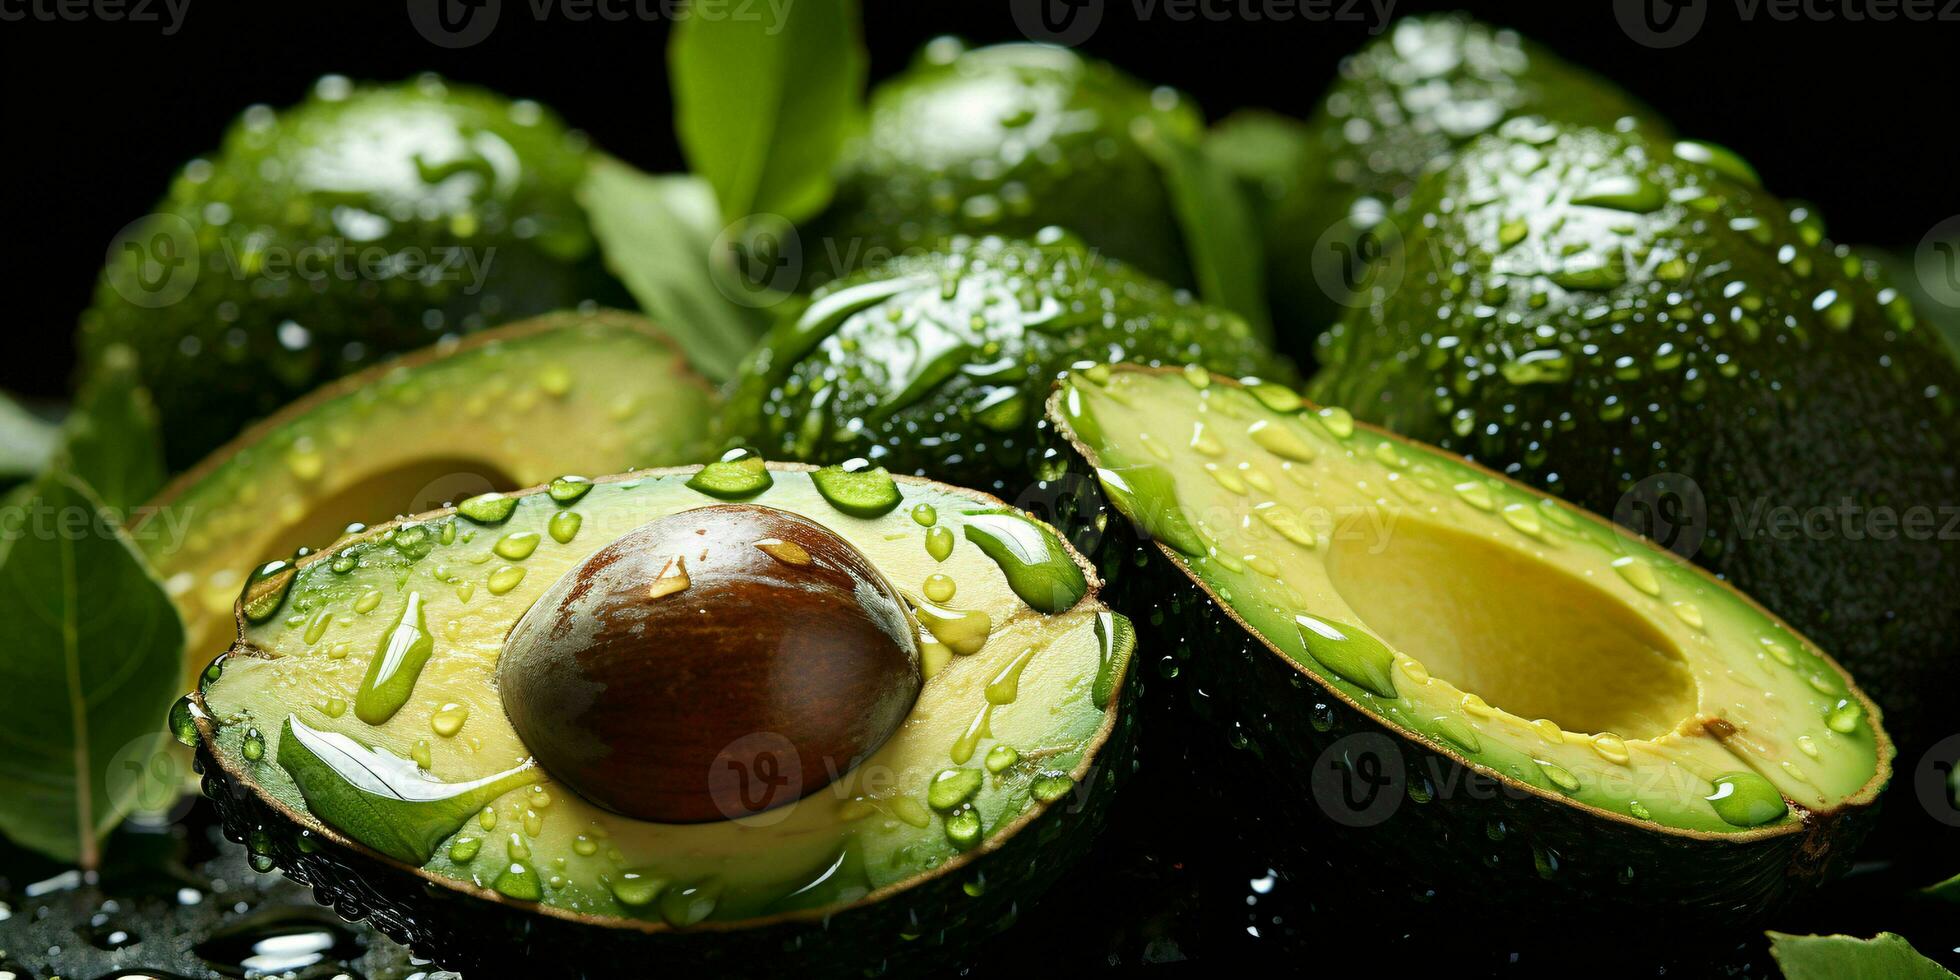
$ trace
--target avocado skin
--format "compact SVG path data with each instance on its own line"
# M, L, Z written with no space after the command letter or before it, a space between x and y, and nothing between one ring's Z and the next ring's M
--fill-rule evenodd
M1440 445L1622 522L1646 516L1624 496L1643 480L1665 473L1690 476L1706 500L1707 530L1700 542L1661 540L1728 580L1797 627L1848 668L1881 707L1906 761L1952 730L1941 695L1960 686L1960 543L1942 538L1940 515L1927 536L1876 541L1857 522L1823 535L1776 533L1767 516L1773 508L1932 509L1960 505L1955 400L1960 374L1932 325L1920 319L1874 264L1827 240L1814 213L1637 135L1565 127L1533 148L1545 163L1529 176L1506 176L1522 132L1544 137L1536 123L1522 122L1510 135L1487 136L1425 182L1395 215L1403 230L1401 288L1329 332L1309 396L1416 439ZM1611 178L1636 177L1668 192L1695 185L1710 192L1700 204L1669 204L1641 215L1572 204L1568 198ZM1624 283L1574 291L1519 269L1554 267L1557 241L1589 241L1581 258L1632 253ZM1555 350L1570 364L1568 381L1532 369L1511 381L1508 366ZM1530 237L1504 248L1500 224L1523 215L1531 221ZM1461 201L1496 189L1505 201L1466 210ZM1565 219L1565 237L1541 236L1541 228ZM1688 255L1686 270L1668 270L1667 256ZM1829 321L1851 304L1843 330ZM1621 357L1640 374L1619 374Z
M1096 756L1093 790L1079 803L1054 804L963 873L940 874L869 905L755 927L718 928L712 922L686 931L654 931L589 924L489 893L473 894L435 885L405 866L346 839L297 830L289 814L271 803L212 753L209 721L199 721L204 733L194 757L203 793L215 803L226 837L272 859L287 876L314 889L316 898L349 920L364 919L390 937L447 968L471 976L504 976L519 961L524 977L571 979L643 975L651 963L684 973L713 970L740 976L767 970L813 977L857 978L868 975L915 975L965 964L991 938L1014 924L1027 906L1088 853L1108 820L1110 807L1135 769L1138 724L1133 710L1142 673L1133 666L1126 671L1114 725ZM984 889L976 897L965 890L977 875L984 875Z
M1282 870L1306 879L1334 877L1325 914L1356 917L1369 929L1381 928L1382 917L1430 928L1474 926L1485 940L1515 930L1518 941L1544 941L1537 929L1547 924L1612 933L1624 914L1685 934L1706 934L1761 921L1849 870L1853 853L1877 820L1878 808L1870 805L1811 815L1808 829L1746 844L1665 833L1547 800L1474 772L1428 744L1386 726L1317 682L1308 672L1268 647L1185 573L1173 551L1139 534L1102 492L1093 467L1065 440L1066 472L1041 486L1050 507L1030 511L1057 527L1096 564L1105 583L1101 595L1113 608L1152 611L1135 619L1140 650L1164 651L1142 701L1146 758L1179 758L1204 777L1197 788ZM1368 804L1346 805L1343 794L1367 799L1370 792L1405 794L1385 819L1356 826L1342 821ZM1364 757L1361 771L1324 772L1336 759ZM1419 803L1410 788L1431 794ZM1393 788L1370 790L1386 778Z
M830 463L860 455L892 470L994 491L1020 491L1028 471L1040 461L1041 404L1051 379L1079 359L1201 364L1225 374L1292 378L1291 366L1267 353L1239 316L1204 306L1182 293L1094 252L1070 237L1045 231L1040 243L987 238L951 240L938 252L903 256L816 290L807 309L839 306L838 297L861 291L867 300L843 305L836 317L810 327L805 306L787 311L743 370L727 414L738 437L770 458ZM900 398L919 364L963 344L957 369L915 397Z
M352 87L339 78L324 78L307 101L284 111L250 108L231 126L217 152L186 165L148 221L178 245L195 235L189 266L196 276L181 299L155 306L174 292L137 293L143 253L130 248L112 253L78 334L87 363L118 342L136 348L165 423L168 455L173 468L185 467L239 431L242 425L333 378L448 335L575 305L582 300L616 298L573 194L586 166L586 141L537 105L424 76L401 84ZM473 257L481 275L460 262L428 277L368 272L391 262L456 260ZM247 272L255 254L265 263Z
M1137 126L1152 125L1167 137L1196 143L1204 125L1193 103L1168 89L1153 90L1105 63L1045 44L1009 44L964 51L950 39L929 45L909 70L872 91L867 131L847 149L836 196L830 208L807 230L803 248L810 286L899 254L923 250L954 234L1026 237L1051 224L1066 227L1094 247L1178 286L1194 283L1169 192L1151 155L1136 139Z
M1318 283L1313 262L1326 248L1320 239L1353 213L1361 219L1339 233L1351 243L1368 220L1411 191L1423 171L1461 145L1515 115L1532 115L1609 129L1623 117L1657 133L1666 131L1650 111L1611 84L1510 31L1458 14L1403 17L1388 32L1342 61L1337 78L1306 125L1291 137L1292 146L1258 163L1240 157L1236 168L1249 189L1266 238L1270 302L1281 350L1308 364L1313 340L1347 310Z

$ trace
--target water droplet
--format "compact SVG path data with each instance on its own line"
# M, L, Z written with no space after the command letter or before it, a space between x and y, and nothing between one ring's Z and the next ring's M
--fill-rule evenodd
M493 546L494 553L507 560L514 561L524 560L534 553L541 540L540 535L534 531L518 531L504 535Z
M923 588L926 598L936 603L944 603L950 601L956 593L956 584L952 578L943 574L936 573L928 576L923 584Z
M433 636L427 631L422 599L419 593L411 591L395 626L382 636L355 700L355 715L368 725L380 725L390 719L407 701L423 669L433 652Z
M442 705L431 717L431 727L436 734L445 738L455 737L467 719L469 712L466 706L454 702Z
M985 757L985 767L989 772L998 774L1015 765L1019 760L1019 753L1013 747L1002 744L994 746Z
M754 543L755 547L782 563L794 567L806 567L812 564L813 558L807 550L796 542L775 538L765 538Z
M592 482L584 477L568 475L555 478L549 485L547 492L551 499L561 505L570 505L582 499L593 487Z
M1300 613L1294 620L1307 652L1317 663L1339 677L1380 697L1393 698L1398 696L1391 672L1395 654L1377 639L1356 629Z
M576 536L582 524L582 516L574 511L562 511L552 516L548 523L548 532L555 541L562 544L570 543Z
M492 595L503 595L515 589L527 575L525 569L517 566L501 566L488 577L486 585Z
M940 771L928 785L927 802L934 810L951 811L964 805L979 791L984 781L984 774L978 769L955 768Z
M458 514L478 524L489 525L499 524L509 519L519 502L519 498L495 492L472 497L457 505L456 510Z
M1651 565L1641 559L1631 556L1623 556L1613 560L1610 564L1621 577L1635 588L1648 595L1658 597L1661 591L1660 583Z
M925 545L927 552L934 560L943 562L950 556L955 544L955 538L948 527L936 525L928 528L925 537Z
M1714 792L1706 798L1720 818L1731 825L1739 827L1755 827L1780 819L1788 812L1788 805L1772 783L1752 772L1739 771L1716 777L1713 781Z

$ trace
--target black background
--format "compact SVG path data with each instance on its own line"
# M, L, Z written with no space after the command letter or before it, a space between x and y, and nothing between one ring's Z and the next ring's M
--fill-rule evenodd
M679 169L664 61L667 21L571 21L554 0L544 21L534 18L535 0L503 0L497 29L479 45L452 51L429 43L412 26L402 0L323 3L192 0L175 35L152 23L36 19L35 11L60 0L0 0L0 12L28 18L0 21L4 153L0 153L0 268L5 270L8 348L0 357L0 386L42 397L59 396L70 378L70 336L110 240L126 222L149 211L181 163L214 147L227 123L250 103L291 104L323 73L390 81L428 70L552 105L606 149L648 170ZM1960 207L1949 126L1960 95L1960 0L1921 0L1952 19L1849 20L1873 0L1806 0L1832 19L1772 17L1772 0L1699 0L1706 23L1689 42L1663 51L1636 43L1620 28L1610 0L1454 4L1393 0L1394 14L1461 7L1514 27L1619 83L1675 121L1681 131L1726 143L1754 162L1772 189L1819 204L1839 240L1907 246ZM1378 20L1249 19L1267 0L1210 0L1196 17L1172 0L1103 0L1098 28L1080 47L1149 80L1192 92L1214 119L1245 105L1308 115L1345 54L1365 42ZM901 71L919 44L942 33L989 41L1020 39L1012 0L864 0L873 80ZM632 0L600 0L626 10Z

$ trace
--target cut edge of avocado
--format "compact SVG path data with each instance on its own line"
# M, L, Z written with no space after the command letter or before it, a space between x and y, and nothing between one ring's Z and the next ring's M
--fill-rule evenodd
M585 913L541 902L514 898L486 886L432 873L364 844L309 812L301 812L264 789L218 741L219 726L207 706L200 686L179 703L195 726L197 760L205 795L217 801L229 837L250 844L255 860L265 858L264 871L276 865L319 890L367 911L382 906L374 897L386 891L367 882L365 875L377 871L423 885L403 892L409 928L385 919L379 923L396 938L421 946L414 929L415 909L440 893L487 901L521 915L541 916L565 924L643 936L685 936L702 933L752 933L771 928L818 924L825 936L833 935L833 917L878 908L905 895L930 896L936 889L949 892L951 901L973 904L981 895L964 890L957 874L990 856L1019 847L1053 862L1054 872L1069 864L1045 835L1028 834L1029 825L1051 815L1091 825L1070 837L1080 853L1094 837L1135 743L1135 712L1131 710L1138 674L1132 667L1137 632L1126 616L1105 606L1098 610L1097 632L1109 631L1111 678L1095 707L1103 714L1097 729L1084 741L1080 760L1066 772L1076 786L1094 785L1101 800L1090 805L1072 805L1069 793L1047 800L1031 795L1029 808L1011 820L990 827L982 840L943 862L843 904L790 909L758 917L728 920L710 919L680 928L663 921ZM897 484L941 489L972 500L976 514L1020 512L994 495L915 476L892 475ZM1072 607L1098 602L1102 583L1093 564L1052 528L1048 529L1084 577L1086 589ZM642 469L590 479L594 486L694 475L702 465ZM395 529L456 516L457 508L449 507L396 519L364 529L361 539L379 538ZM224 655L268 659L266 651L242 635L252 626L242 595L233 612L240 637ZM1039 873L1031 869L987 876L985 895L1014 891L1021 878ZM772 473L814 474L822 468L804 463L769 462ZM299 557L287 567L296 573L333 556L330 550ZM507 497L549 496L550 482L503 494ZM266 830L271 817L294 830L286 835ZM466 926L483 913L465 907L457 916ZM582 928L564 935L566 943L581 942ZM715 506L723 501L703 494L701 507ZM362 883L352 887L334 879L342 874ZM325 860L323 876L307 865Z
M1399 731L1403 737L1532 795L1645 830L1718 841L1748 841L1815 830L1796 820L1727 832L1709 832L1673 827L1609 811L1516 779L1467 758L1448 743L1411 732L1368 710L1346 692L1325 683L1256 630L1191 567L1189 559L1161 538L1148 542L1232 621L1282 663L1290 665L1351 708ZM1877 742L1874 775L1855 793L1848 795L1836 808L1804 808L1809 813L1829 816L1872 805L1890 779L1895 748L1882 725L1882 709L1857 686L1851 674L1836 660L1771 611L1721 579L1691 563L1676 560L1673 566L1737 600L1798 640L1845 682L1846 692L1856 696ZM1422 444L1375 425L1352 420L1352 428L1427 454L1436 454L1533 499L1557 501L1559 508L1577 519L1595 522L1663 557L1673 554L1644 536L1463 457ZM1097 451L1085 444L1063 405L1074 379L1066 376L1056 382L1047 404L1047 415L1076 454L1093 468L1102 466ZM1192 376L1190 369L1124 363L1111 367L1111 373ZM1211 383L1250 390L1262 384L1258 379L1239 380L1212 373ZM1317 413L1323 407L1301 397L1298 413Z
M317 550L334 541L350 521L397 517L407 499L374 503L375 512L339 513L357 498L416 493L412 485L447 476L531 484L598 462L605 471L698 458L715 441L720 391L690 368L678 346L651 321L631 312L600 309L551 313L425 347L328 383L249 427L162 488L131 527L186 617L192 671L236 635L232 625L214 629L251 572L262 563L285 558L297 545ZM363 431L351 445L336 445L329 437L335 415L359 419L378 405L428 412L434 409L417 401L395 401L393 382L407 389L436 370L462 369L495 350L564 341L570 349L586 341L578 333L587 331L592 343L616 343L643 350L672 369L663 381L633 378L633 409L610 394L582 410L623 436L613 444L554 433L523 449L506 442L487 449L436 437L351 479L338 479L333 467L367 440L389 437ZM532 400L563 404L581 380L548 360L516 364L530 379ZM645 394L663 383L684 388L698 405L691 419L665 409L650 415L644 402L671 408L672 401ZM281 503L265 497L287 490L298 490L304 509L292 516L273 510ZM559 447L529 463L520 458L536 445ZM246 523L243 529L213 528L213 517ZM236 507L226 491L252 494L252 500ZM488 487L456 486L457 497ZM500 403L484 407L485 413L509 410ZM275 468L277 481L262 479L265 469ZM456 426L447 422L437 435L449 436Z
M1778 786L1786 812L1760 825L1722 829L1674 826L1580 801L1551 786L1537 786L1474 759L1443 738L1409 729L1301 663L1258 630L1168 540L1191 526L1166 519L1153 539L1179 585L1190 584L1205 601L1191 604L1177 634L1199 649L1186 665L1218 711L1235 711L1234 695L1266 700L1240 727L1257 743L1268 735L1273 745L1235 751L1227 758L1272 760L1275 745L1291 757L1319 752L1355 732L1381 732L1397 740L1411 783L1430 758L1489 779L1502 789L1488 800L1472 794L1401 807L1399 820L1417 820L1420 830L1357 832L1354 839L1411 843L1418 878L1490 888L1511 880L1535 897L1569 896L1589 883L1605 887L1579 893L1644 908L1670 902L1726 920L1755 917L1843 871L1875 815L1878 796L1890 778L1894 749L1878 707L1836 662L1756 602L1693 565L1671 561L1661 573L1689 575L1797 640L1835 675L1870 729L1871 773L1864 778L1862 757L1849 778L1863 780L1854 792L1830 795L1826 807L1797 802ZM1321 409L1288 391L1268 398L1264 383L1126 363L1099 377L1059 379L1047 405L1048 416L1077 458L1074 472L1093 482L1107 462L1073 421L1068 404L1076 385L1103 384L1123 372L1163 376L1182 373L1194 388L1207 384L1245 390L1274 415L1301 415L1326 422L1330 433L1367 434L1417 460L1440 457L1490 481L1488 490L1539 502L1556 499L1462 459L1369 425L1352 424L1345 412ZM1522 839L1562 847L1580 840L1562 859L1566 867L1531 875L1532 855L1525 854L1523 870L1500 876L1474 859ZM1272 762L1257 763L1277 807L1303 819L1319 819L1307 772L1275 771ZM1100 554L1114 557L1133 544L1153 543L1152 535L1119 510ZM1589 523L1657 556L1668 554L1642 537L1561 501L1555 507L1582 529ZM1616 869L1641 866L1644 886L1613 890ZM1480 843L1488 819L1510 826L1509 844ZM1221 662L1202 673L1199 661L1233 657L1241 642L1248 663ZM1160 596L1166 578L1145 578L1129 585ZM1290 691L1310 681L1306 696L1271 698L1265 692ZM1572 861L1583 846L1586 872ZM1238 692L1226 681L1242 674Z

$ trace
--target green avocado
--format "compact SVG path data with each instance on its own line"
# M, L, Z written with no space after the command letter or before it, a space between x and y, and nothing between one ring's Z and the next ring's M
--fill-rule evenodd
M1403 17L1385 34L1347 58L1312 118L1303 125L1266 114L1243 114L1223 122L1212 140L1220 158L1245 182L1264 230L1271 306L1282 351L1305 360L1315 339L1351 305L1366 301L1369 282L1341 265L1345 254L1369 258L1380 242L1363 240L1393 202L1410 192L1423 172L1454 149L1515 115L1534 115L1609 129L1621 121L1657 131L1664 129L1645 108L1611 84L1564 61L1511 30L1494 27L1461 14Z
M1704 930L1757 917L1843 870L1869 824L1894 754L1873 707L1836 663L1803 636L1718 579L1606 521L1431 447L1358 424L1345 411L1306 404L1288 388L1127 365L1099 375L1071 374L1052 399L1049 414L1118 513L1100 550L1127 565L1144 537L1157 543L1157 575L1133 576L1126 595L1161 610L1164 636L1180 638L1174 674L1209 697L1230 779L1311 853L1329 841L1300 827L1325 825L1368 866L1385 865L1451 910L1498 904L1504 917L1530 922L1624 914Z
M1046 229L1033 241L955 238L930 253L904 256L822 287L780 319L745 367L728 412L732 425L749 425L753 431L736 432L766 454L816 463L861 456L890 469L1000 490L1019 484L1039 458L1041 403L1052 380L1071 363L1130 360L1179 364L1193 362L1237 375L1291 376L1291 366L1267 354L1240 316L1200 305L1185 294L1106 258L1056 229Z
M712 387L692 373L671 341L638 316L605 312L554 314L494 329L411 354L322 388L246 432L162 490L131 531L182 612L196 665L229 646L235 633L234 604L255 567L272 562L283 571L296 550L328 545L352 523L377 523L487 491L535 485L566 472L602 473L697 458L708 446L719 401Z
M1015 43L969 50L945 38L927 46L911 69L873 90L866 132L848 148L835 200L802 248L814 282L866 268L893 255L924 250L952 234L1028 237L1047 225L1059 225L1084 238L1091 246L1178 285L1194 284L1171 196L1147 138L1199 142L1203 121L1191 101L1168 88L1150 88L1109 66L1062 47Z
M543 107L425 76L397 85L358 86L330 75L300 105L281 111L254 105L233 124L216 152L186 164L152 214L131 225L110 255L79 331L83 354L92 360L117 343L135 348L163 417L172 466L186 467L255 419L327 380L455 333L613 296L574 192L586 169L587 143Z
M1960 477L1954 466L1960 374L1937 333L1869 261L1827 239L1817 213L1764 192L1749 167L1719 147L1520 120L1462 150L1454 164L1426 180L1393 219L1404 228L1404 247L1386 257L1402 285L1329 332L1310 394L1402 433L1464 453L1636 528L1724 577L1805 631L1851 668L1882 706L1903 750L1915 753L1950 731L1942 693L1960 683L1960 545L1950 525L1960 518Z
M238 642L172 714L177 735L195 743L228 830L249 843L263 868L280 867L455 970L493 972L519 955L538 976L579 975L610 963L725 969L766 949L773 967L827 977L914 970L958 955L1005 926L1088 846L1131 759L1132 627L1097 601L1097 576L1053 531L986 495L907 477L840 481L809 466L777 464L738 502L696 488L701 468L653 470L488 498L374 527L300 561L283 583L243 601ZM665 671L660 659L727 630L742 651L783 638L782 658L838 627L843 613L801 603L814 575L840 559L865 563L851 607L877 614L872 592L903 596L877 625L900 643L895 680L911 679L914 699L890 738L831 769L801 765L802 795L676 823L626 815L651 777L636 766L606 768L609 754L658 759L691 749L683 740L593 742L592 704L633 707L642 718L705 703L707 719L741 715L754 697L789 698L831 682L825 673L796 671L797 684L743 688L731 668ZM571 670L584 685L612 643L634 648L610 685L557 687L572 698L541 715L529 699ZM847 711L790 712L723 749L718 761L751 738L798 738L805 725L856 717ZM765 519L795 531L731 543L704 530L719 519ZM765 583L726 587L707 577L718 560L766 565ZM680 551L641 545L649 528L679 527ZM778 769L755 756L754 775L773 780Z

